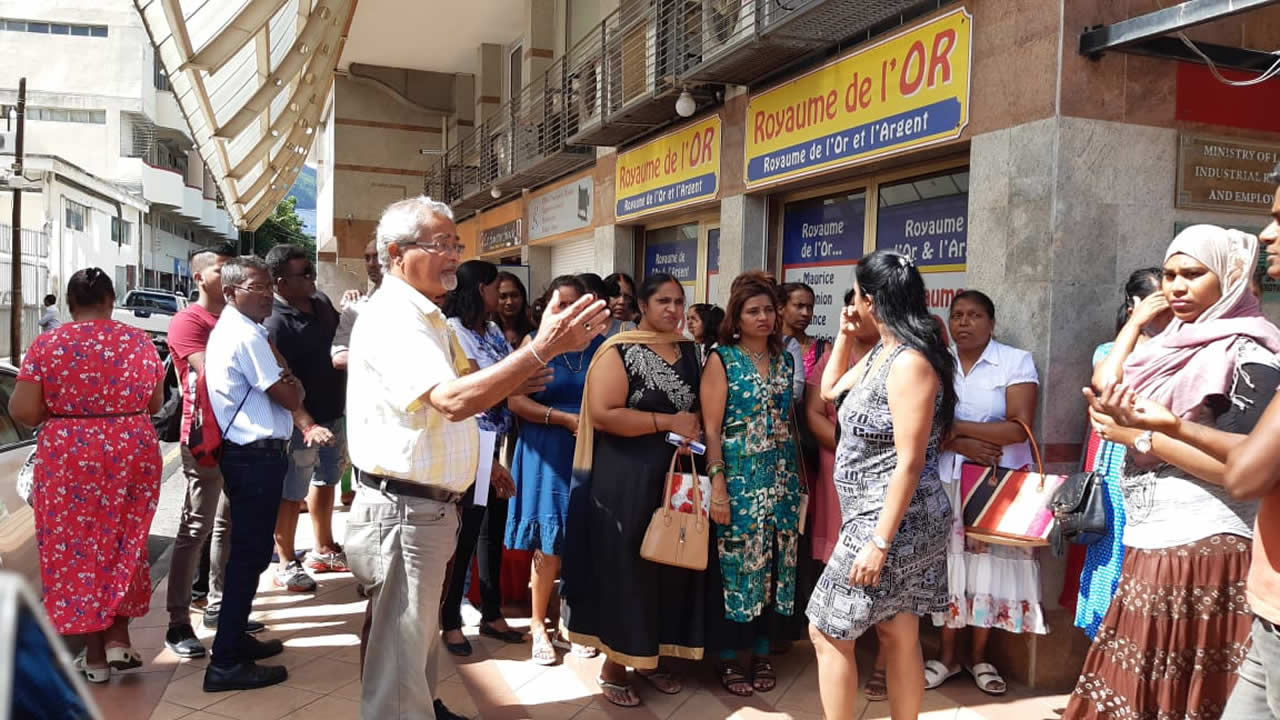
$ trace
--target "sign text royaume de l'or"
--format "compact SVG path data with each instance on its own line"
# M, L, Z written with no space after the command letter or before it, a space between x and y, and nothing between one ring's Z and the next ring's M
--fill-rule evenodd
M751 97L748 109L745 149L746 184L751 187L888 155L958 137L968 121L971 35L972 18L963 7L857 51L773 89Z
M713 115L633 149L618 155L615 188L617 200L616 215L617 220L631 219L654 212L663 211L714 198L717 192L720 169L721 123L719 115Z

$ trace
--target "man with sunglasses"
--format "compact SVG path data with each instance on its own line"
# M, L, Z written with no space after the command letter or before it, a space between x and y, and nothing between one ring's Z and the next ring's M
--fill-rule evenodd
M346 572L347 559L331 533L335 491L347 464L343 419L345 410L346 372L335 368L330 359L330 349L341 318L328 297L317 291L315 266L309 254L297 245L281 244L268 251L266 261L273 277L275 297L271 316L264 322L270 337L307 392L303 410L294 415L295 427L290 446L290 470L286 477L275 530L278 565L273 577L274 586L297 592L313 592L318 585L296 558L295 535L304 500L313 526L315 546L306 553L305 566L317 573Z
M352 573L370 595L371 621L362 679L361 717L365 719L452 720L459 717L436 698L439 609L445 569L457 543L458 503L476 478L479 455L479 435L474 415L517 393L530 393L546 383L546 364L562 353L582 349L607 327L609 314L604 302L586 294L571 306L553 295L535 340L485 369L460 376L455 364L448 325L433 298L456 286L461 247L450 207L424 196L396 202L383 211L376 234L378 255L384 271L383 284L360 311L351 339L348 367L348 429L352 461L357 470L357 497L347 520L346 545Z
M202 682L205 692L254 689L284 682L288 676L285 667L256 665L257 661L283 652L281 640L261 642L244 632L260 575L270 565L273 531L288 465L287 449L294 425L293 414L303 408L304 388L288 369L288 364L271 343L263 323L272 314L272 286L269 268L261 259L240 256L222 265L221 280L226 303L210 336L205 355L205 376L210 405L222 436L221 473L230 511L230 548L224 576L222 604L210 663Z

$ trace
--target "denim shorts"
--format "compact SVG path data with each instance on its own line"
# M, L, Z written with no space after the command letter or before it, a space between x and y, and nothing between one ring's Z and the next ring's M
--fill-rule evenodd
M283 499L296 502L305 500L310 486L329 487L338 485L348 464L344 419L340 418L334 421L320 424L333 432L335 443L329 447L306 447L302 432L295 428L290 445L289 470L284 483Z

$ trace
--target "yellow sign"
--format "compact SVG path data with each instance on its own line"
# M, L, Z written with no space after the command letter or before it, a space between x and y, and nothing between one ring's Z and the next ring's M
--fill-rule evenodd
M655 212L667 210L714 198L717 192L720 168L721 122L719 115L714 115L626 152L618 154L615 184L617 220L631 219Z
M745 149L746 185L753 187L863 161L958 137L968 120L971 34L972 17L961 7L924 24L902 32L752 98L748 107Z

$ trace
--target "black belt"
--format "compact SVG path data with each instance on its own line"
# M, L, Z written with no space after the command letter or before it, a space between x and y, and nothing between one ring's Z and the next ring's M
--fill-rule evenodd
M356 474L360 483L383 492L426 499L446 504L456 504L461 501L465 493L446 490L435 486L430 486L372 474L357 469Z
M243 449L264 450L283 453L288 452L289 441L284 439L276 439L265 439L243 444L226 441L227 446Z

